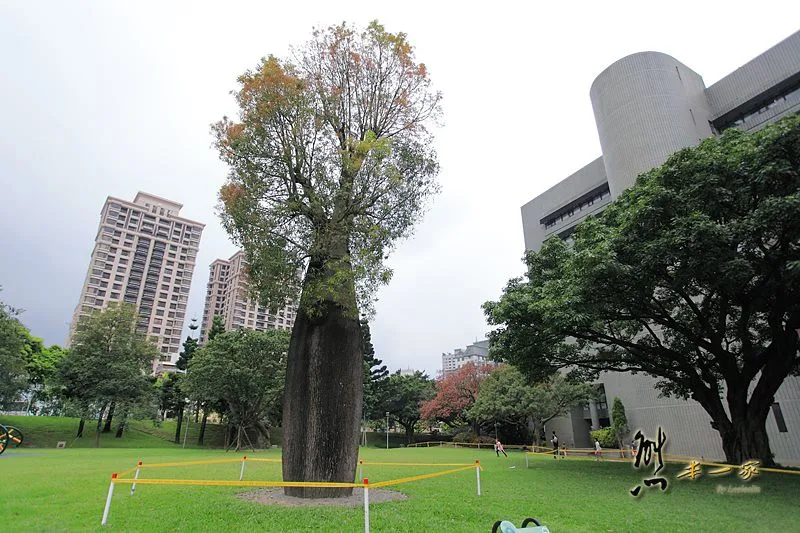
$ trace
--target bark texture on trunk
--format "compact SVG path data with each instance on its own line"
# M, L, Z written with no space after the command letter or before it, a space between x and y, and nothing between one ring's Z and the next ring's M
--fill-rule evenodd
M204 445L204 436L206 428L208 414L206 409L204 406L203 416L200 429L198 440L198 445Z
M767 467L774 467L775 463L770 449L765 425L765 421L744 419L734 420L730 426L720 431L723 448L728 463L741 465L750 460L756 460L760 462L760 466Z
M320 317L312 320L301 307L293 328L289 351L283 414L283 480L288 481L304 481L353 482L357 461L363 391L360 325L354 312L348 313L337 305L327 302ZM286 487L286 495L306 498L345 497L352 494L352 489Z
M107 433L111 431L112 422L115 412L116 403L112 400L106 419L105 424L102 431L103 433Z
M184 412L184 407L185 406L181 405L178 411L177 416L176 430L175 434L174 443L180 443Z

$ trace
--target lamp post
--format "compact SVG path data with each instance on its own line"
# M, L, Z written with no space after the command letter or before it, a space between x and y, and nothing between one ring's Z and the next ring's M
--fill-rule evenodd
M497 442L498 434L498 422L496 422L494 423L495 429L495 439Z
M389 447L389 417L390 413L386 411L386 447L387 451Z

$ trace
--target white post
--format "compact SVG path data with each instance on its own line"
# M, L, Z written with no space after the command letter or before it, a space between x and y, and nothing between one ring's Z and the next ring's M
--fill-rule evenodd
M370 529L369 512L369 496L368 479L364 478L363 480L364 486L364 521L365 533L369 533Z
M134 478L134 480L138 479L139 474L142 463L143 462L139 461L136 470ZM136 487L136 483L134 482L131 487L130 495L133 496Z
M476 466L477 486L477 495L480 496L481 494L480 473L480 467L479 462L480 461L476 460Z
M525 452L525 456L526 468L529 468L529 460L527 452Z
M240 475L239 480L240 482L243 478L243 476L245 468L245 463L247 458L245 455L242 460L241 467Z
M363 460L360 460L359 463L359 478L363 479Z
M185 413L189 415L186 420L186 427L185 429L183 443L182 448L185 448L188 434L189 427L189 423L191 418L191 410L186 409L189 412Z
M113 473L111 480L107 497L106 504L104 509L103 516L101 521L101 525L107 525L108 516L112 499L114 488L114 481L117 477L117 473Z

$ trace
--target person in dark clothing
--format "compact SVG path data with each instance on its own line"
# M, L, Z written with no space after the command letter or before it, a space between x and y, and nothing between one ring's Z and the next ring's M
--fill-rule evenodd
M553 435L551 440L553 447L553 459L557 459L559 452L559 443L558 438L554 430L552 434Z

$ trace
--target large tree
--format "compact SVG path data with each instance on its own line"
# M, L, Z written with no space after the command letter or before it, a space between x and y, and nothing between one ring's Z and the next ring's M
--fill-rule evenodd
M474 419L486 421L498 421L519 427L531 420L533 427L533 434L538 437L547 422L558 416L568 413L572 407L587 402L596 392L591 385L569 379L557 372L544 381L533 383L512 365L501 365L482 382L479 394L469 414Z
M268 426L277 422L280 417L280 409L283 393L289 334L281 330L256 331L240 329L220 334L200 348L189 363L189 369L181 384L190 397L221 405L228 422L236 428L236 437L232 443L237 451L243 444L242 438L246 435L246 429L252 427L259 431L269 443Z
M79 320L70 349L59 368L59 380L64 388L66 397L87 409L92 408L98 417L95 447L99 446L99 437L103 416L107 409L116 404L125 415L135 407L151 403L154 399L154 391L148 375L154 359L158 357L158 349L136 328L137 314L135 308L129 304L115 304L102 311L95 311Z
M182 378L182 374L177 374L172 377L169 383L165 383L166 387L165 394L163 395L167 408L175 411L176 419L176 430L174 439L176 443L180 442L180 438L185 410L185 395L182 390L181 384ZM183 344L183 349L180 353L176 365L179 370L186 371L191 360L199 346L198 339L192 336L199 327L193 317L189 326L190 332ZM218 333L214 331L217 326L217 315L215 315L209 335L209 340Z
M383 264L397 239L409 235L430 196L437 190L435 177L439 167L426 125L440 114L440 95L432 90L425 65L417 62L405 34L388 32L375 21L362 31L344 24L313 32L312 39L285 60L270 56L239 77L239 90L234 93L240 109L239 120L225 118L214 126L217 150L230 169L228 181L220 191L223 224L231 236L246 251L251 288L272 308L282 307L287 298L296 298L296 273L305 269L301 297L290 344L284 414L283 478L287 481L352 481L356 465L362 404L363 370L358 317L367 310L376 286L389 281L391 272ZM287 494L304 497L347 496L351 489L286 488Z
M364 389L363 398L363 417L368 420L381 419L384 413L383 406L386 395L386 387L389 374L388 368L381 360L376 357L374 347L371 341L371 335L368 320L362 319L360 323L361 331L363 362L364 367L363 384Z
M389 376L387 387L388 394L385 405L386 412L405 429L407 443L413 442L415 426L422 419L420 412L422 403L431 399L434 394L434 382L425 374L419 371L406 375L402 375L398 372Z
M24 390L26 385L25 356L29 335L27 330L17 319L18 311L0 302L0 377L0 409L9 404L19 399L20 392Z
M477 435L480 429L479 420L470 416L469 411L477 399L482 381L492 371L493 366L489 364L477 364L469 362L452 373L436 380L436 395L430 400L421 405L421 417L426 420L439 420L451 425L456 424L473 423L473 429Z
M604 370L642 372L658 378L662 393L695 400L706 410L720 435L727 461L738 464L756 458L765 466L774 464L765 425L776 392L788 375L799 372L798 333L800 326L800 176L800 116L793 116L751 135L731 128L719 137L705 140L697 147L678 151L662 166L644 174L601 215L579 225L571 247L557 239L547 240L539 252L527 254L528 278L509 281L501 300L484 305L490 322L499 327L491 335L492 353L535 375L548 374L557 368L574 366L592 373Z

